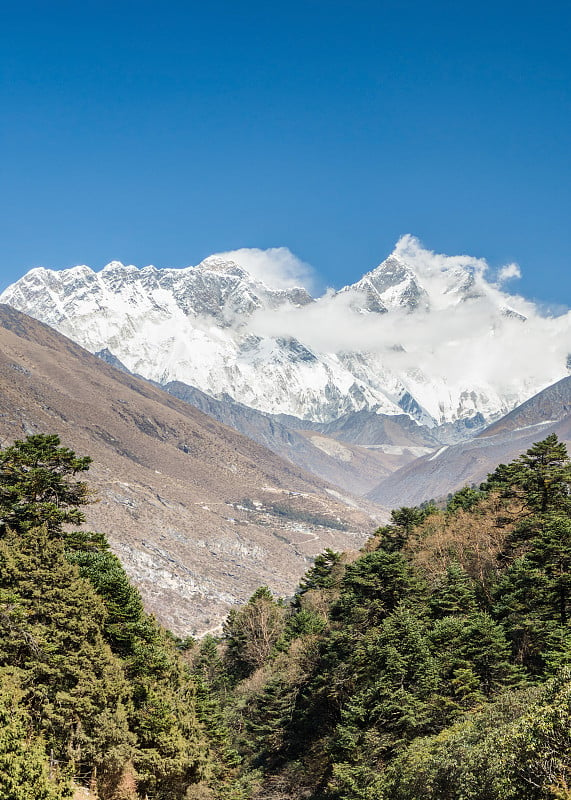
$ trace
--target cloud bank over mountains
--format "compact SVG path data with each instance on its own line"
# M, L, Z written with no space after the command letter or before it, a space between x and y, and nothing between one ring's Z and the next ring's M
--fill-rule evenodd
M312 304L299 308L286 306L276 311L261 310L252 317L248 328L257 335L276 337L294 337L315 351L336 353L351 351L377 353L391 371L421 371L456 386L489 384L508 394L523 382L533 386L546 386L567 374L567 357L571 351L571 311L557 316L544 316L537 304L502 289L505 282L521 276L517 264L506 265L494 276L485 260L468 256L449 256L426 250L414 236L406 235L397 242L392 256L413 272L424 295L414 311L402 303L395 291L395 304L384 314L356 310L366 302L359 289L327 293ZM383 270L384 261L371 275Z
M317 285L317 277L312 267L297 257L286 247L276 247L267 249L251 248L243 248L231 251L215 253L213 257L233 262L250 274L255 279L274 289L285 289L297 287L303 287L312 293Z

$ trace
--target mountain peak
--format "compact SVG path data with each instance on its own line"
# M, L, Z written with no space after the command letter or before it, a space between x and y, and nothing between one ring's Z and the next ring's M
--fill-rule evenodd
M408 234L399 239L392 253L374 269L364 275L360 281L343 289L361 295L361 301L357 300L352 306L358 311L382 313L399 309L408 312L450 308L464 302L489 296L492 300L491 287L483 277L488 265L484 260L462 255L452 257L435 253L423 247L419 240Z
M124 273L134 273L139 272L138 268L133 265L126 265L119 261L114 260L105 265L101 272L104 274L119 272Z
M431 306L442 307L481 297L487 294L486 288L488 285L484 277L487 267L485 260L465 255L452 256L436 253L425 248L416 237L408 234L399 239L392 254L387 261L394 259L405 266L412 273L431 299Z
M364 293L366 300L365 306L358 310L384 313L395 308L403 308L410 312L420 307L428 308L428 297L425 291L419 283L414 271L404 262L393 254L386 259L373 270L365 274L361 280L349 288L353 291Z
M254 282L254 280L249 273L233 261L230 261L216 255L212 255L202 260L195 269L201 269L218 274L223 274L235 276L243 279L247 279Z

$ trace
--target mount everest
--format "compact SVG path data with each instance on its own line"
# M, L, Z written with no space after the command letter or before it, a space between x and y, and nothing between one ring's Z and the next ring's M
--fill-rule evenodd
M163 385L177 380L217 398L227 398L266 413L290 415L308 421L326 423L353 412L370 411L385 415L408 415L421 425L434 426L481 416L488 421L498 418L540 390L568 374L567 358L571 348L571 314L543 317L533 303L508 294L499 281L489 280L486 262L466 256L448 257L425 250L415 238L405 235L385 261L354 284L314 299L305 288L260 279L260 269L248 271L248 250L209 257L196 266L179 269L136 268L113 261L98 273L83 265L60 271L35 268L3 292L0 301L43 321L93 352L108 351L131 371Z

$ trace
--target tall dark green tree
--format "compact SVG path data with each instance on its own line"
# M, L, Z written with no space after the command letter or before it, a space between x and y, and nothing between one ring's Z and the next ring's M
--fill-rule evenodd
M391 510L391 518L389 524L381 527L376 531L375 535L378 540L378 546L382 549L388 552L398 552L403 548L412 532L417 526L421 525L423 521L435 511L436 507L432 503L428 503L423 507L402 507Z
M36 735L41 734L55 759L72 774L95 781L100 800L131 800L146 794L158 800L212 797L211 785L217 783L231 797L231 788L225 769L230 762L204 719L205 707L198 697L199 686L181 659L173 638L162 630L154 618L145 613L140 598L102 534L69 531L68 526L83 521L80 507L89 500L87 486L75 476L88 469L90 461L60 446L58 436L33 436L6 449L0 455L0 668L15 674L21 686L23 703ZM219 763L215 766L210 746L212 742Z
M44 743L34 732L30 718L24 707L18 702L19 690L13 679L0 674L0 800L61 800L71 797L71 782L57 776L55 767L50 770L48 756Z
M42 732L48 745L62 763L68 763L75 774L90 772L94 765L103 772L105 762L114 769L131 758L133 737L128 728L129 688L119 661L114 658L102 635L102 624L105 614L103 605L88 582L79 577L77 569L66 561L61 541L50 537L45 528L27 529L18 534L10 530L0 542L0 591L4 600L0 612L0 667L15 669L20 678L24 701L38 730Z
M423 582L401 552L388 552L382 548L366 554L347 566L341 585L340 597L332 609L333 618L352 622L353 625L364 625L377 624L386 616L393 611L402 599L413 594L420 596L423 591Z
M324 552L320 554L316 557L313 565L307 572L300 582L294 605L299 605L299 597L309 591L317 589L331 589L339 583L339 578L341 555L328 547Z
M463 568L457 562L453 562L447 567L446 575L441 578L433 589L429 600L431 613L438 617L467 614L477 610L477 601L474 583Z
M488 478L482 486L485 490L498 489L507 497L521 500L522 504L532 513L544 513L557 510L569 510L571 506L570 496L571 488L571 462L568 455L566 445L558 440L557 434L551 434L545 439L535 444L522 455L508 465L501 464Z
M89 469L91 458L87 456L79 457L70 449L62 446L57 435L34 434L0 451L0 534L10 527L19 531L44 524L50 534L59 533L63 524L69 523L77 525L84 521L84 516L78 507L88 502L88 488L86 483L75 479L76 475Z
M529 518L517 527L510 538L507 556L514 552L516 556L501 576L494 590L494 613L501 622L511 642L516 659L535 674L541 674L549 661L556 663L562 658L566 662L571 634L571 517L559 510Z

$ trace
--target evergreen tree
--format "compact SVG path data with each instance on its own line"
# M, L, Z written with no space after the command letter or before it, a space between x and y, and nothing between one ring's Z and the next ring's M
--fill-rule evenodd
M376 796L379 784L379 776L386 761L407 742L415 737L432 731L435 724L434 716L439 704L434 701L438 688L438 677L435 660L430 651L426 623L402 604L388 616L380 627L368 630L361 640L355 642L350 662L356 681L350 697L344 702L332 743L332 767L334 779L331 785L335 797L351 800L365 800Z
M415 594L420 599L424 590L424 584L402 553L380 549L366 554L347 566L341 585L340 595L332 609L332 618L346 621L351 620L354 625L376 625L387 615L392 612L403 598Z
M514 558L499 580L494 592L495 603L494 612L502 622L512 643L516 659L534 673L542 673L548 662L557 662L568 648L569 626L571 614L571 517L560 510L533 515L516 527L510 538L504 555L508 560ZM513 558L513 553L520 554Z
M284 756L295 708L298 689L278 674L270 679L256 697L246 717L246 730L248 737L248 745L256 755L256 763L271 760L277 760Z
M341 558L340 554L328 548L316 557L313 565L306 573L300 582L294 601L294 606L299 606L300 597L307 592L312 590L321 589L329 590L338 584L339 578L339 569Z
M507 685L511 685L518 681L519 675L517 670L510 661L510 648L502 628L485 612L475 611L463 616L450 616L436 621L430 634L431 645L443 676L451 682L451 695L458 697L462 670L466 670L477 679L477 690L487 697L496 694ZM470 691L476 690L473 683L470 679L469 684Z
M0 651L0 666L15 668L20 676L24 701L30 712L32 720L60 761L68 763L75 774L90 772L94 765L103 773L107 765L114 771L130 758L133 738L128 729L127 714L129 691L120 663L114 658L103 638L101 628L105 612L103 606L88 583L79 577L77 569L67 562L61 541L51 538L45 528L24 530L19 535L10 530L0 542L0 589L4 607L0 617L2 632Z
M432 614L438 617L453 615L463 615L476 611L477 603L474 583L459 564L453 562L447 567L446 574L437 584L431 593L429 603Z
M43 742L33 733L30 719L22 705L16 701L20 690L8 676L0 675L0 800L61 800L71 797L70 782L56 777L55 765L51 770L54 775L50 776L49 760Z
M0 460L0 507L4 518L0 543L0 666L16 672L22 685L22 697L36 731L42 733L55 758L75 775L95 779L101 800L134 800L138 792L151 794L155 800L183 800L188 792L217 780L225 791L229 785L222 772L226 758L220 750L220 771L215 771L209 751L208 735L197 695L199 686L181 660L172 637L161 630L155 620L144 612L140 598L102 534L65 531L63 525L83 520L78 506L88 501L87 485L72 478L89 467L90 458L77 458L73 452L59 446L58 436L34 436L3 451Z
M60 446L60 438L56 435L35 434L18 441L0 452L0 533L4 533L8 527L20 530L45 525L50 534L58 533L64 523L80 524L84 518L78 507L88 502L88 489L85 483L74 479L75 475L88 469L92 459L88 457L78 457L70 449Z
M187 787L212 777L212 765L209 760L203 716L198 711L200 686L182 664L174 642L144 610L139 593L131 584L118 559L109 551L106 541L93 534L65 536L68 558L79 567L82 575L89 579L104 605L106 613L103 625L104 634L114 653L119 656L130 687L128 722L137 742L132 754L132 761L137 771L140 791L145 791L157 798L183 797Z
M466 511L473 509L485 495L483 491L467 486L454 493L453 495L449 497L446 507L446 512L453 512L460 508Z
M526 558L532 569L541 571L545 584L544 596L536 599L536 604L545 607L551 617L564 626L569 622L571 615L571 516L559 512L548 514L532 532L528 540Z
M532 512L541 513L552 511L570 509L571 473L571 465L565 444L559 441L555 434L551 434L546 439L535 444L524 454L507 465L502 464L491 474L482 486L483 490L498 489L507 497L521 500L523 505Z
M377 540L377 546L388 552L398 552L403 548L414 529L421 525L425 519L437 510L432 502L423 507L402 507L391 511L391 517L389 525L379 528L375 533Z
M224 696L228 688L228 678L218 642L211 634L207 634L200 641L197 651L192 660L192 671L210 691L220 696Z

